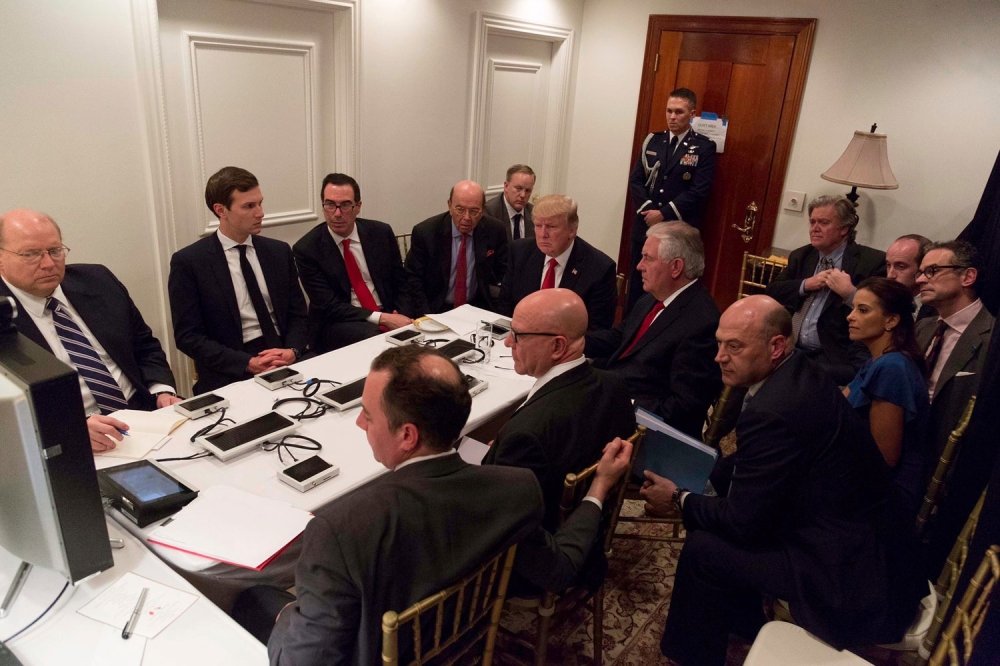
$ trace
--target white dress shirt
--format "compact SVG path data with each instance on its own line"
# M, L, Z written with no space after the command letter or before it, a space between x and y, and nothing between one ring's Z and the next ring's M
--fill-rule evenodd
M234 288L241 321L243 342L246 343L261 337L263 333L247 288L240 264L240 254L237 248L240 244L226 236L220 230L216 232L223 249ZM243 244L247 246L246 256L257 280L259 286L276 332L281 336L281 331L274 316L274 308L268 290L262 269L253 244L253 237L251 234Z
M346 238L351 241L350 250L355 259L365 283L379 308L381 309L382 303L369 271L358 233L357 225L355 224L350 235L346 236L341 236L332 231L328 226L327 228L343 258L344 251L343 242ZM379 325L381 312L373 312L367 319L371 323ZM351 304L356 307L361 307L360 302L353 288L351 288Z

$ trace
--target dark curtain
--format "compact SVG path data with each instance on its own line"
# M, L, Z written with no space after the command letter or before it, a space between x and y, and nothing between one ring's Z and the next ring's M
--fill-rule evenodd
M960 233L959 238L973 243L980 251L983 268L977 279L979 295L988 309L995 315L1000 305L1000 153L997 158L974 217L967 227Z

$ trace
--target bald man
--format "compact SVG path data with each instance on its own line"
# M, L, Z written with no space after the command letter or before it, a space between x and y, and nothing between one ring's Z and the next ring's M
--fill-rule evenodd
M558 506L564 475L583 469L598 459L605 444L616 437L627 437L634 428L634 414L624 382L612 374L590 367L583 354L584 338L588 325L587 310L581 298L569 289L555 288L535 292L523 298L514 310L510 334L504 342L512 351L515 372L537 378L526 400L499 432L483 463L530 468L541 484L545 505L544 527L553 531L558 521Z
M470 180L464 180L455 184L449 195L447 211L424 220L413 228L410 249L405 260L407 279L405 294L406 312L416 315L442 312L467 303L493 311L498 309L500 285L507 267L507 233L502 222L484 213L485 195L481 185Z
M837 648L898 640L916 605L916 599L905 598L893 584L905 584L900 561L887 555L888 544L902 544L883 511L889 484L887 470L866 427L832 382L824 381L821 369L790 344L791 316L777 301L759 294L736 302L723 313L717 329L717 361L726 386L747 388L747 399L736 425L737 449L731 460L730 479L716 485L717 497L677 487L672 481L647 471L642 494L657 510L675 506L681 511L688 534L679 561L661 651L679 664L724 665L728 633L734 629L749 630L763 622L761 596L766 595L787 600L797 623Z
M79 363L85 368L80 385L92 449L96 453L113 449L129 425L107 414L124 408L152 410L179 402L174 389L175 380L159 342L143 319L123 284L105 266L94 264L65 264L69 249L64 245L59 226L45 213L19 208L0 215L0 296L11 296L17 301L19 313L15 323L21 333L76 369Z

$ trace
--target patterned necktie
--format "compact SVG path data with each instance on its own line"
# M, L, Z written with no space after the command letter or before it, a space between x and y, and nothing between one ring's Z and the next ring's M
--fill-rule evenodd
M267 348L275 348L281 345L280 339L275 328L258 282L246 254L248 245L236 245L240 255L240 266L245 282L249 296L261 328L262 334Z
M461 239L457 257L456 258L456 269L454 287L454 306L458 307L467 303L467 283L468 279L467 260L466 256L467 252L467 242L468 238L467 234L461 234Z
M522 236L521 226L522 214L517 212L512 218L513 222L513 239L520 239Z
M541 289L550 289L555 287L555 276L558 263L555 258L550 258L548 262L548 267L541 286Z
M812 292L803 300L801 307L792 315L792 331L791 342L794 346L799 338L804 321L809 310L818 296L823 293L826 287ZM820 260L817 272L829 269L833 267L833 261L829 257L825 257Z
M56 332L73 365L93 395L102 415L127 408L128 405L122 390L111 374L95 348L69 313L56 298L49 298L46 303L46 307L51 313Z
M929 375L932 375L939 359L943 343L943 337L948 328L948 324L942 319L940 319L931 340L926 353L925 358Z
M358 299L360 306L368 310L375 311L380 311L372 294L363 278L360 268L350 248L351 239L345 239L342 241L344 262L347 271L351 287Z
M664 309L664 305L662 301L656 301L645 317L631 343L621 355L619 359L629 355L651 326L657 314Z

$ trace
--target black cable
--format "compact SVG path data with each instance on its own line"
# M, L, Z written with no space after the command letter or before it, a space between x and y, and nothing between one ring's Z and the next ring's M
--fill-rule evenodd
M323 384L328 384L335 387L341 385L341 383L333 380L326 380L311 378L303 384L302 392L303 398L310 398L315 395Z
M29 629L46 615L56 604L69 586L69 581L67 581L56 597L42 613L26 626L9 637L0 641L0 642L5 644L10 642Z
M233 419L226 418L226 414L227 408L221 409L219 418L213 423L204 427L191 436L189 440L193 444L197 438L207 434L220 425L228 421L229 423L236 424Z
M154 460L157 462L165 462L180 461L200 459L212 456L213 454L207 451L203 451L188 456L178 457L158 458Z
M298 462L298 460L290 449L298 449L310 451L318 451L322 449L322 445L316 440L306 436L297 434L285 435L279 442L265 442L261 445L261 449L268 452L278 450L279 461L284 464L282 449L285 448L288 454L294 462ZM312 444L314 446L288 443L292 439L296 439L303 440Z
M324 415L329 407L326 404L319 400L308 397L292 397L286 398L276 399L272 407L272 411L277 411L280 406L291 403L305 403L305 405L299 413L295 414L287 414L281 413L293 419L298 421L318 418Z

